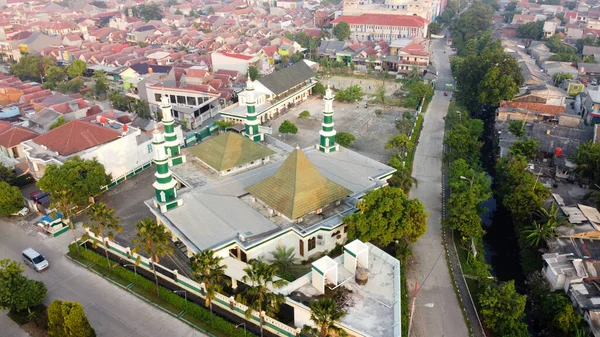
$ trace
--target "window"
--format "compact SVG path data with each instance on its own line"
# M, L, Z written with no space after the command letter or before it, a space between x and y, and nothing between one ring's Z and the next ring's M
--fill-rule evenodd
M172 103L176 103L176 100L175 95L170 95L170 102Z
M161 94L157 93L155 93L155 101L157 102L161 102Z
M152 144L151 143L147 145L148 154L149 153L153 152L152 151Z
M195 110L197 111L194 111L194 116L195 118L199 117L200 113L199 110Z
M176 110L172 110L172 111L174 118L180 119L179 118L179 112Z
M185 96L177 96L177 103L180 104L185 104L186 102Z
M196 98L194 97L187 97L187 104L190 105L195 106L196 104Z
M316 238L314 237L308 240L308 251L310 251L316 248Z

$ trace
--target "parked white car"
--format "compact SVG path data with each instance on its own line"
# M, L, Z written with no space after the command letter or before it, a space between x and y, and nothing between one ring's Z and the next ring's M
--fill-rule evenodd
M49 262L45 258L45 257L33 249L31 248L27 248L22 252L23 260L24 262L38 272L40 272L49 267Z

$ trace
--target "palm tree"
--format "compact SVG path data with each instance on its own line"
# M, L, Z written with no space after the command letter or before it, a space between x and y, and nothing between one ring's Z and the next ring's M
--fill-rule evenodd
M204 287L206 291L205 298L205 306L210 308L211 314L211 325L214 325L213 320L213 311L212 302L215 298L216 293L222 291L222 287L221 282L224 280L225 266L221 264L223 257L214 256L214 250L204 250L194 256L191 263L192 274L192 278L197 281L204 284Z
M287 270L287 267L297 262L299 260L295 256L295 251L293 247L286 247L282 245L278 245L274 251L270 253L273 258L269 262L273 265L282 270Z
M533 224L527 227L523 232L524 237L527 244L531 247L535 248L539 247L542 243L555 236L553 222L548 222L544 224L538 223L537 221L533 221Z
M159 224L154 220L150 218L146 218L136 224L138 231L135 238L132 241L135 246L133 250L136 253L142 250L148 253L154 274L156 285L157 296L160 296L158 280L155 264L159 261L159 257L172 253L172 249L169 245L170 235L162 224ZM136 264L140 264L140 257L137 258Z
M72 233L76 248L78 256L79 254L79 246L75 230L74 225L70 220L72 207L74 203L72 199L72 195L69 191L65 189L61 189L50 195L54 201L53 207L62 215L62 221L68 225ZM55 216L55 212L51 213L51 217Z
M411 175L411 170L406 167L402 167L397 170L389 180L390 186L395 187L399 187L407 194L413 186L418 186L418 180Z
M334 324L347 314L343 311L339 311L334 300L330 298L322 298L310 304L311 312L310 318L318 328L315 328L305 325L302 331L310 335L323 337L334 336L346 336L347 334L344 330L336 326Z
M108 244L106 240L104 240L105 231L109 240L114 240L114 232L120 233L122 230L122 226L120 225L121 217L114 216L115 211L113 208L109 208L106 204L101 202L92 205L88 211L88 214L92 223L84 223L84 227L89 228L94 235L101 238L103 245L107 261L107 265L110 273L110 261L108 253ZM93 240L94 247L97 247L97 240Z
M238 295L237 300L249 306L245 317L249 319L254 311L259 312L261 337L263 336L263 317L262 313L264 310L267 315L271 315L279 311L279 304L284 303L285 299L283 295L272 293L270 289L277 289L288 283L282 279L276 279L276 275L278 268L270 265L260 260L251 260L244 270L245 274L241 280L248 286L246 290L246 296Z
M567 218L558 214L559 210L554 202L552 202L549 208L541 207L536 213L537 217L539 217L540 221L544 223L552 222L554 224L554 227L565 225L567 222Z
M408 77L412 80L420 76L420 70L418 66L414 65L411 68L411 70Z

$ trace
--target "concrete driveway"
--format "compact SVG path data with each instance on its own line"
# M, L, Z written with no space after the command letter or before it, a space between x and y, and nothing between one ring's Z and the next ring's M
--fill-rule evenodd
M70 232L59 237L48 239L44 236L39 236L36 231L30 231L12 224L3 217L0 221L0 259L8 258L21 262L21 251L28 247L34 248L46 257L50 263L50 269L41 273L36 273L31 268L25 267L26 276L44 282L48 289L47 296L43 304L48 305L55 299L80 302L84 308L87 316L99 337L126 336L130 337L155 336L183 337L206 336L173 317L149 305L142 300L110 283L101 277L79 266L66 258L67 246L72 238ZM10 323L5 331L4 322L9 322L3 317L0 321L0 333L1 337L24 336L18 328Z
M463 337L469 334L457 297L454 291L450 274L445 258L445 252L442 242L441 221L442 213L442 160L444 129L444 117L447 112L451 95L445 97L442 91L436 90L432 101L429 105L425 115L423 128L416 151L413 169L413 175L418 181L418 186L411 188L410 197L420 199L429 215L426 234L412 247L413 256L407 267L407 281L410 304L415 286L415 282L419 282L419 287L412 324L411 337ZM445 46L445 39L441 40L432 40L433 63L438 71L438 77L442 80L452 80L447 53L443 53Z

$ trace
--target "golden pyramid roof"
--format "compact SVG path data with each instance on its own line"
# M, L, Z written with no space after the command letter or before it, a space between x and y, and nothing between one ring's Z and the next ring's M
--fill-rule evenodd
M349 195L351 191L324 177L315 167L301 149L295 149L284 162L274 175L246 188L248 192L288 218L294 220Z

